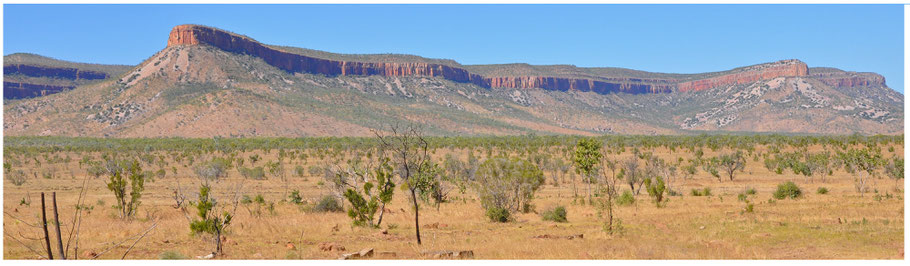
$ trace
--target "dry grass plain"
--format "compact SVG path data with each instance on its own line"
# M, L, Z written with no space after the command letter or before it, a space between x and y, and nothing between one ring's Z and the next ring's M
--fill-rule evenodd
M227 178L215 185L215 193L225 193L228 187L242 183L246 195L262 194L266 200L276 203L275 213L254 217L242 206L237 209L234 222L227 231L224 254L218 259L336 259L342 254L368 248L375 249L380 259L418 259L431 258L423 253L444 250L472 250L476 259L904 259L904 183L885 178L875 179L871 189L894 196L877 200L872 192L861 196L855 190L852 176L838 169L826 182L809 181L786 170L782 176L768 171L761 162L748 157L746 169L733 181L719 181L701 170L689 180L677 179L671 186L683 196L671 196L666 206L657 208L643 190L634 205L617 207L616 217L622 221L622 234L604 234L594 206L573 203L573 185L569 177L554 185L549 172L544 172L547 182L536 194L533 203L539 211L558 205L567 206L568 223L546 222L536 213L516 214L514 223L490 223L471 189L464 194L453 193L451 202L436 207L424 204L419 215L424 245L415 244L413 216L405 190L397 189L382 226L389 234L382 234L380 229L353 227L345 213L306 212L296 205L284 201L284 183L274 178L262 181L244 180L234 168ZM197 192L199 182L188 168L178 168L178 173L147 184L138 215L131 222L118 219L113 208L114 198L105 186L106 178L88 178L86 204L94 206L83 215L77 251L70 251L69 258L78 255L80 259L108 250L98 259L120 259L133 240L114 246L138 234L156 222L157 226L128 253L126 259L158 259L165 252L175 252L192 259L212 252L213 246L210 236L192 236L183 212L174 208L173 189L178 178L184 191ZM49 179L30 177L24 186L15 186L4 179L4 259L35 259L40 258L13 238L42 253L41 230L25 223L37 224L40 219L40 192L57 192L63 235L68 237L77 198L87 173L79 167L75 156L71 164L55 166L57 178ZM299 189L306 200L312 202L330 193L321 176L290 177L290 189ZM803 190L803 197L769 202L777 184L792 180ZM753 213L742 213L745 204L736 195L752 187L758 192L747 198L755 204ZM654 154L668 159L689 158L690 154L657 149ZM320 243L338 243L347 251L321 251ZM539 239L534 236L545 235L564 236L583 234L583 239ZM691 196L689 190L711 187L713 196ZM831 191L825 195L815 194L818 187L826 187ZM31 206L19 205L25 195L30 195ZM884 155L903 154L903 147L895 144L896 150ZM307 165L326 165L324 161L310 159ZM265 156L265 161L276 158L275 150ZM578 183L578 192L584 194L584 186ZM709 157L719 153L706 151Z

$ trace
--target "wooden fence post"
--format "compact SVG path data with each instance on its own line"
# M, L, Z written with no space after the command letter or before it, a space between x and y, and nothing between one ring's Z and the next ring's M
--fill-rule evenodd
M45 192L41 192L41 196L42 218L42 226L44 234L45 242L45 246L48 254L48 258L49 260L53 260L53 254L51 249L49 235L47 227L45 196Z
M62 238L59 221L58 215L58 211L56 197L56 192L52 192L52 200L54 219L56 231L58 248L58 255L59 253L61 259L65 260L66 258L64 251L62 242Z

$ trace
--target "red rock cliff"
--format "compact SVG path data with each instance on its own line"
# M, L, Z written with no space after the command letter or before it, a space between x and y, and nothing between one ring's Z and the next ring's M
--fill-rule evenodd
M668 93L677 89L681 91L697 91L725 85L746 83L783 76L802 76L807 74L807 65L797 60L788 60L738 69L726 74L715 77L679 83L672 79L602 78L590 79L538 76L485 77L454 66L419 62L409 63L360 62L340 61L310 57L274 49L263 45L252 39L210 27L191 25L181 25L175 27L170 34L167 46L207 44L230 52L253 55L261 58L267 63L285 71L329 75L371 75L394 76L419 76L440 77L457 82L470 83L486 88L538 88L562 91L574 90L581 91L591 91L603 94L619 92L636 94L645 93Z
M446 65L418 62L408 63L355 62L330 60L305 56L286 52L267 47L252 39L208 27L193 25L180 25L173 29L168 40L168 46L207 44L231 52L253 55L261 58L267 63L285 71L329 75L372 75L395 76L421 76L440 77L457 82L470 83L486 88L538 88L565 91L569 90L592 91L599 93L623 92L630 93L652 93L671 92L673 88L672 83L658 84L651 84L640 79L614 79L597 80L550 77L484 77L461 68Z
M873 73L842 72L826 72L824 73L810 73L810 76L830 86L837 87L887 87L884 76Z
M804 63L798 60L785 60L772 63L751 66L735 70L731 73L709 78L679 83L678 88L679 91L697 91L722 86L755 82L760 80L791 76L804 76L808 74L808 66Z

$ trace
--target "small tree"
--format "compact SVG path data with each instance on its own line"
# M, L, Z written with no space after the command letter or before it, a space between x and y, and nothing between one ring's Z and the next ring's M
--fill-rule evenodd
M136 160L130 162L110 160L107 163L107 167L110 177L107 187L115 196L119 213L121 219L127 219L133 216L138 208L144 187L145 177L139 164ZM129 193L127 190L127 182L129 182Z
M643 183L645 178L645 174L641 167L637 158L635 157L631 157L626 161L624 162L623 167L620 171L620 174L623 178L625 182L636 195L639 194L641 187L640 185L638 190L635 189L636 184L640 184Z
M603 145L601 142L590 138L583 138L578 141L573 158L573 163L575 164L577 173L583 176L583 180L587 186L587 191L588 201L591 201L591 196L590 185L595 180L593 176L596 170L596 166L603 156L600 150Z
M833 164L830 153L826 152L822 153L812 154L807 155L807 166L811 174L819 176L822 182L826 182L826 177L833 174Z
M284 194L287 195L289 188L289 181L286 175L286 171L284 167L284 163L280 161L272 162L274 161L270 161L265 163L267 169L269 174L273 177L278 178L283 181L284 187Z
M403 129L394 125L389 128L389 135L384 135L375 130L374 133L377 137L379 141L381 150L390 152L390 159L395 166L399 176L410 193L414 211L415 233L417 239L417 243L421 244L419 225L419 211L418 194L429 191L433 181L442 170L431 159L429 155L429 144L424 137L422 131L414 125L410 125Z
M616 186L619 180L623 180L624 170L620 169L618 174L616 170L618 166L616 161L611 159L602 158L600 163L605 167L611 170L609 173L606 171L600 171L603 180L598 187L597 192L598 196L594 206L597 207L599 213L606 213L606 221L603 229L611 234L614 232L614 216L613 209L615 205L618 192Z
M886 175L896 181L900 180L904 178L904 159L894 156L891 160L889 160L885 167L884 171Z
M199 197L197 202L192 203L197 209L197 213L199 220L195 220L190 223L190 229L195 234L206 233L212 235L216 249L215 253L220 255L223 251L223 244L221 240L221 236L226 228L230 224L233 217L228 211L224 211L220 214L216 212L218 206L218 202L210 193L211 188L206 183L200 187Z
M879 168L881 159L881 154L869 149L850 149L845 152L839 152L839 159L841 160L846 171L854 175L855 186L857 190L862 196L867 189L866 185L869 177L875 174L875 171Z
M27 175L21 170L8 170L10 171L6 171L5 176L6 174L6 179L10 181L13 185L18 186L20 186L26 183L27 179Z
M372 194L373 183L368 181L363 186L363 194L354 189L349 188L345 191L344 196L351 204L348 214L353 220L354 225L362 226L367 224L371 227L379 227L382 221L385 205L390 202L394 193L395 184L392 180L392 168L388 163L388 159L383 158L381 163L375 170L374 177L377 183L377 194ZM374 225L373 219L377 209L381 209L378 220Z
M499 222L506 222L512 211L530 211L530 202L535 192L544 183L543 173L531 162L514 157L510 158L502 157L494 157L483 162L477 172L477 185L476 190L482 206L491 220Z
M732 154L727 154L721 155L717 161L720 167L729 178L730 182L734 180L734 173L737 171L744 171L746 161L740 150Z
M194 173L200 178L207 182L213 180L217 180L226 177L228 172L227 172L232 166L230 160L225 159L221 158L214 158L209 161L205 161L199 164L194 167Z
M667 189L663 180L660 176L656 176L652 178L646 179L645 186L649 195L654 199L655 203L659 208L664 200L664 193Z

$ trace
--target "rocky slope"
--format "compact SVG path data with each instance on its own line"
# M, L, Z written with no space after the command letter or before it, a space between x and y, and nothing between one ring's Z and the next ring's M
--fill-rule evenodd
M4 57L4 99L20 99L44 96L75 88L77 86L96 82L113 77L117 77L128 70L130 66L106 65L88 64L63 61L32 54L12 54Z
M903 96L887 87L879 75L826 68L809 68L799 60L787 60L704 74L666 74L616 68L580 68L566 65L536 66L521 64L497 65L461 65L453 61L402 55L342 55L296 48L263 45L250 38L217 29L193 25L177 26L170 34L167 47L120 76L45 97L4 103L4 131L6 135L47 135L124 137L299 136L370 136L370 131L391 123L416 123L425 125L432 135L546 134L696 134L723 131L847 134L898 134L903 132Z

